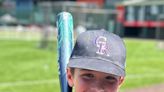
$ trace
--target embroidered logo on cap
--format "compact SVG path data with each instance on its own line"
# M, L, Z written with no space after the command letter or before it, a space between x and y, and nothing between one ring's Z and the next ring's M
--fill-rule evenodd
M96 41L96 45L98 48L97 53L96 51L97 54L109 56L108 52L107 39L107 38L103 36L98 36L100 37L97 37Z

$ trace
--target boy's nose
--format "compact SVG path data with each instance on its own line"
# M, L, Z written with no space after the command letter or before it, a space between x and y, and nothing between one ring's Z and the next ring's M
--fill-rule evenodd
M103 86L103 84L98 81L95 81L91 86L87 92L105 92L105 90Z
M90 89L86 91L88 92L105 92L105 90L97 88L90 88Z

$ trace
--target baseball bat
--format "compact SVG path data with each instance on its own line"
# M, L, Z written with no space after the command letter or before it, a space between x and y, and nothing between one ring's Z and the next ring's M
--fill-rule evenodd
M58 58L59 76L60 84L61 92L72 92L72 88L70 87L69 86L67 81L66 72L66 68L71 54L73 47L74 43L73 38L73 18L71 14L67 12L62 12L57 15L57 21L58 37Z

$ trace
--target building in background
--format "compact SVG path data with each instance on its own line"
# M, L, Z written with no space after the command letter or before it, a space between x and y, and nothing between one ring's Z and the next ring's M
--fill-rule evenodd
M164 26L163 17L159 17L164 15L164 1L162 0L1 0L0 3L0 17L1 17L7 14L17 19L17 23L24 25L29 25L33 24L40 25L47 23L45 24L55 25L56 17L57 14L62 11L67 11L72 13L73 14L75 19L74 22L75 27L80 25L84 26L89 29L103 28L112 30L116 30L117 32L116 33L120 35L134 37L139 37L154 38L156 35L156 31L159 26L161 30ZM119 33L118 30L119 30L121 31ZM116 20L116 16L117 14L117 18Z
M92 3L94 3L98 5L99 7L103 7L104 5L105 0L77 0L75 1L79 2Z
M47 17L50 17L51 23L55 23L54 20L56 18L51 18L55 15L53 14L57 14L56 11L52 11L54 10L53 7L50 9L51 8L47 8L52 6L51 5L46 5L48 7L44 7L45 9L44 9L40 7L42 5L39 3L47 2L51 2L55 3L62 2L75 2L73 3L78 5L75 5L71 4L76 7L82 7L91 8L98 7L100 9L105 8L114 7L114 4L121 0L1 0L0 5L0 16L2 16L6 14L10 14L12 16L17 18L20 24L29 25L27 24L36 23L43 24L40 22L42 22L45 20L43 19L45 16L42 14L45 13L45 10L49 13L54 12L48 16ZM60 10L60 11L64 10L63 7L58 7L56 10ZM70 5L65 5L68 6L72 6Z
M138 37L151 38L155 38L156 34L157 27L158 28L164 28L164 23L163 19L160 19L160 16L164 14L164 0L127 0L129 1L125 1L117 5L117 11L119 11L118 14L117 21L122 25L122 29L124 29L124 34L125 36Z
M26 24L24 25L29 24L33 21L33 17L30 15L33 15L34 5L33 0L16 0L16 4L15 2L16 7L15 8L16 16L19 20L20 25L21 24Z
M104 6L105 8L109 8L116 9L116 4L122 2L126 0L105 0L104 2Z
M98 5L103 8L111 9L115 9L116 4L121 2L125 0L76 0L77 2L81 2L94 3Z

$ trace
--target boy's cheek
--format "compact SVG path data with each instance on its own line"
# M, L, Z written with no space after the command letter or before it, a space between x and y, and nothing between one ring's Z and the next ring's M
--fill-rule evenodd
M76 80L74 84L76 85L74 85L75 91L76 92L83 92L86 88L87 90L88 84L85 84L87 83L81 80Z
M78 90L74 92L83 92L82 90L88 89L87 88L89 84L89 81L87 81L80 77L80 75L75 75L74 78L74 86L75 90ZM79 91L79 90L80 90L81 91Z

